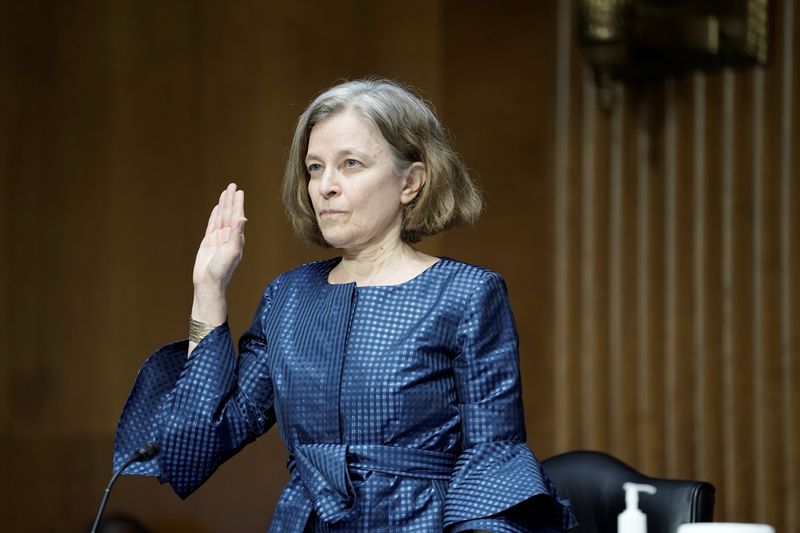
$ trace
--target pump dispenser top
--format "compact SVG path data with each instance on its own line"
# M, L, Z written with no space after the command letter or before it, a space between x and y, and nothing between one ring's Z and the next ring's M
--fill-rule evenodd
M646 515L638 508L639 500L639 493L643 492L651 494L656 494L656 488L651 485L627 482L622 485L626 495L626 508L618 517L618 533L646 533L647 528Z

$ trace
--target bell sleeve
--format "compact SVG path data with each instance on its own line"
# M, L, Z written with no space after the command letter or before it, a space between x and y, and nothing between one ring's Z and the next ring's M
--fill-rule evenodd
M131 465L125 474L156 476L161 483L168 482L181 498L186 498L212 475L218 466L271 427L275 421L273 388L268 368L268 345L263 326L271 305L273 284L265 290L250 328L240 339L238 359L227 322L217 327L200 341L187 359L188 344L186 340L166 345L151 355L139 371L131 393L124 407L117 427L114 450L114 468L115 472L144 442L156 442L161 449L153 459Z
M514 533L564 531L577 525L566 500L561 498L547 475L526 443L518 357L518 338L504 283L498 274L486 271L468 299L465 314L457 330L457 341L460 351L453 361L462 428L462 450L451 477L445 503L444 521L445 531L452 533L470 530L483 530Z

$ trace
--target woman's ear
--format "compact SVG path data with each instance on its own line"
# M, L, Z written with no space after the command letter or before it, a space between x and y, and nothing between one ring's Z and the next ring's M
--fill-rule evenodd
M421 162L414 162L409 168L401 195L401 202L404 204L408 204L415 199L424 185L427 179L427 171L425 165Z

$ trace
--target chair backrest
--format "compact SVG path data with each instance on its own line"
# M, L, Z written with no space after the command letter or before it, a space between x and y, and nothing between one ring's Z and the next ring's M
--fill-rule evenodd
M648 533L675 533L681 523L712 522L715 499L715 490L711 484L699 481L653 478L646 476L619 460L605 453L592 451L575 451L554 456L543 461L542 465L555 484L561 495L571 501L571 509L581 525L572 532L589 533L617 533L617 515L625 509L625 496L621 485L625 482L646 483L655 486L658 492L654 495L642 494L639 501L640 509L647 515Z

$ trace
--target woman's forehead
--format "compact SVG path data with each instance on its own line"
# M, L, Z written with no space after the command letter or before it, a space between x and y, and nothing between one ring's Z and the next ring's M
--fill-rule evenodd
M337 152L348 149L373 152L386 150L386 142L378 128L370 121L354 110L347 110L329 117L313 126L310 133L307 151L307 156L321 155L322 152Z

